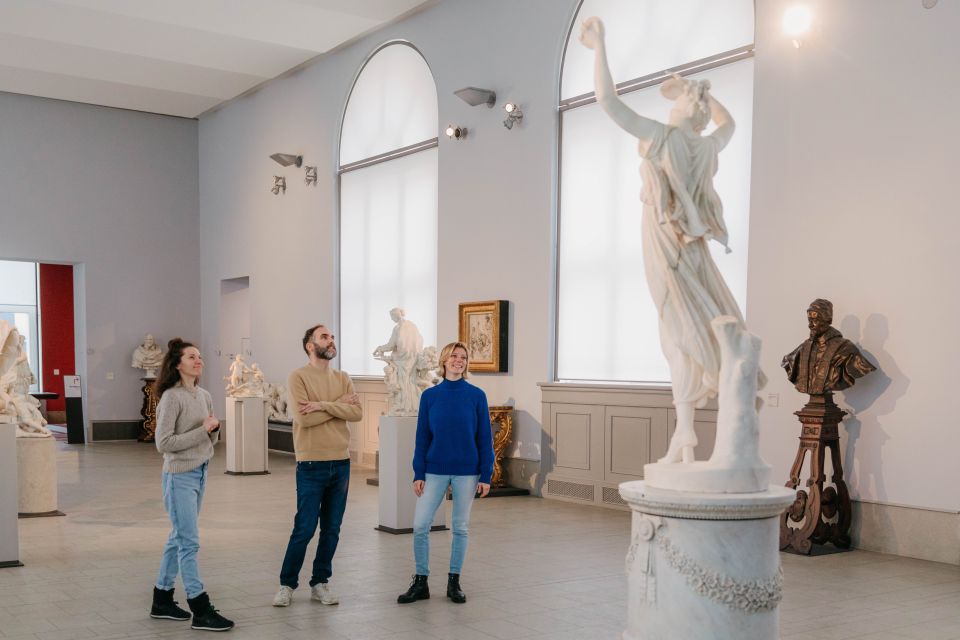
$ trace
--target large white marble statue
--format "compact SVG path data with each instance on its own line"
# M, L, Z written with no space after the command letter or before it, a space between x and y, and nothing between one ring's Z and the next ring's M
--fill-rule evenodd
M697 439L694 427L694 412L719 392L720 348L709 323L718 316L731 316L742 322L742 313L712 259L707 242L712 239L726 246L728 239L719 198L712 184L720 153L734 133L734 120L724 107L709 93L710 81L688 80L675 76L661 84L661 94L675 102L667 125L633 112L617 95L606 58L603 23L596 17L583 21L581 43L595 51L595 78L597 102L617 125L638 139L643 187L642 242L646 280L658 312L662 348L670 368L677 426L663 462L692 462ZM717 128L709 135L701 134L712 118Z
M19 337L19 344L20 356L18 356L17 373L17 377L15 387L18 392L24 394L29 394L30 388L37 380L30 366L26 353L26 338L22 333Z
M423 339L415 324L406 319L403 309L395 308L390 310L390 317L396 324L387 343L379 346L373 352L374 357L387 363L384 370L388 393L388 409L387 414L392 416L417 415L419 406L420 388L418 381L417 363L423 348Z
M18 424L16 437L52 437L52 433L46 428L47 422L40 413L40 402L28 394L33 373L26 380L26 388L22 388L25 380L24 367L29 371L28 357L23 349L24 343L18 331L4 320L0 320L0 414L7 416L8 421L15 420Z
M224 394L229 397L263 397L265 393L265 376L257 363L247 366L241 354L237 354L229 369L229 374L224 379L227 383Z
M164 354L161 348L156 342L153 334L147 334L143 343L136 348L133 353L131 366L135 368L143 369L145 378L150 379L155 378L157 370L161 366Z

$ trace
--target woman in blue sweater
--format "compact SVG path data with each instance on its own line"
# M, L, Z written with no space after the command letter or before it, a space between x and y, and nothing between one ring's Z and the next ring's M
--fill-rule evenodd
M467 600L458 582L468 543L468 526L471 507L475 496L484 497L489 493L494 461L491 430L487 400L482 390L467 382L468 351L463 343L457 342L446 345L441 352L439 373L444 378L440 384L423 392L420 402L413 463L414 475L413 490L418 497L414 520L414 548L416 574L408 590L397 598L399 603L409 603L430 598L427 580L429 573L429 534L434 517L444 498L448 487L452 487L453 504L452 517L452 546L446 596L458 604Z

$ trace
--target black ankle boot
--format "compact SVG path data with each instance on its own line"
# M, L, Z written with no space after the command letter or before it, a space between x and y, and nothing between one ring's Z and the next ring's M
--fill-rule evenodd
M233 622L220 615L211 603L207 593L203 592L195 598L191 598L187 600L189 607L193 614L192 629L214 631L226 631L231 629L235 626Z
M411 603L420 600L430 599L428 583L428 576L424 575L415 575L407 591L396 598L398 603Z
M150 614L151 617L157 619L165 619L181 621L189 620L191 617L190 613L177 606L177 602L173 600L174 589L162 590L154 586L153 593L153 601Z
M461 589L459 581L460 576L458 574L448 573L447 593L447 597L455 603L462 603L466 602L466 596Z

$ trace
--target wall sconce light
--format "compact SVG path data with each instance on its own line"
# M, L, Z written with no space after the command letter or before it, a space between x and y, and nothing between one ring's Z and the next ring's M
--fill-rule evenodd
M782 26L785 33L790 37L795 48L800 48L803 42L801 38L810 31L813 23L813 16L810 7L805 5L795 5L785 11L782 22Z
M269 157L282 166L286 167L294 164L297 168L301 167L303 158L301 155L289 154L275 153Z
M285 177L281 176L274 176L274 185L271 189L271 191L274 195L278 195L281 193L285 193L286 187L286 182Z
M493 90L483 89L475 87L465 87L453 93L472 106L478 106L484 103L489 109L493 107L496 101L496 94Z
M503 122L504 127L509 130L516 124L520 123L523 118L523 113L517 104L512 102L508 102L503 106L507 116Z
M317 166L305 166L305 184L309 186L317 186Z
M457 126L451 124L446 127L445 134L450 138L456 140L461 140L465 138L467 134L467 128L463 127Z

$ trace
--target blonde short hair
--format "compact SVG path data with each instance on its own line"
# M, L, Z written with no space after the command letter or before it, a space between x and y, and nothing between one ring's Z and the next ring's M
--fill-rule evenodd
M469 375L468 371L469 365L469 351L464 343L458 341L447 344L441 351L439 358L439 362L438 373L441 378L445 378L445 363L456 348L462 348L466 356L466 366L462 376L465 380Z

